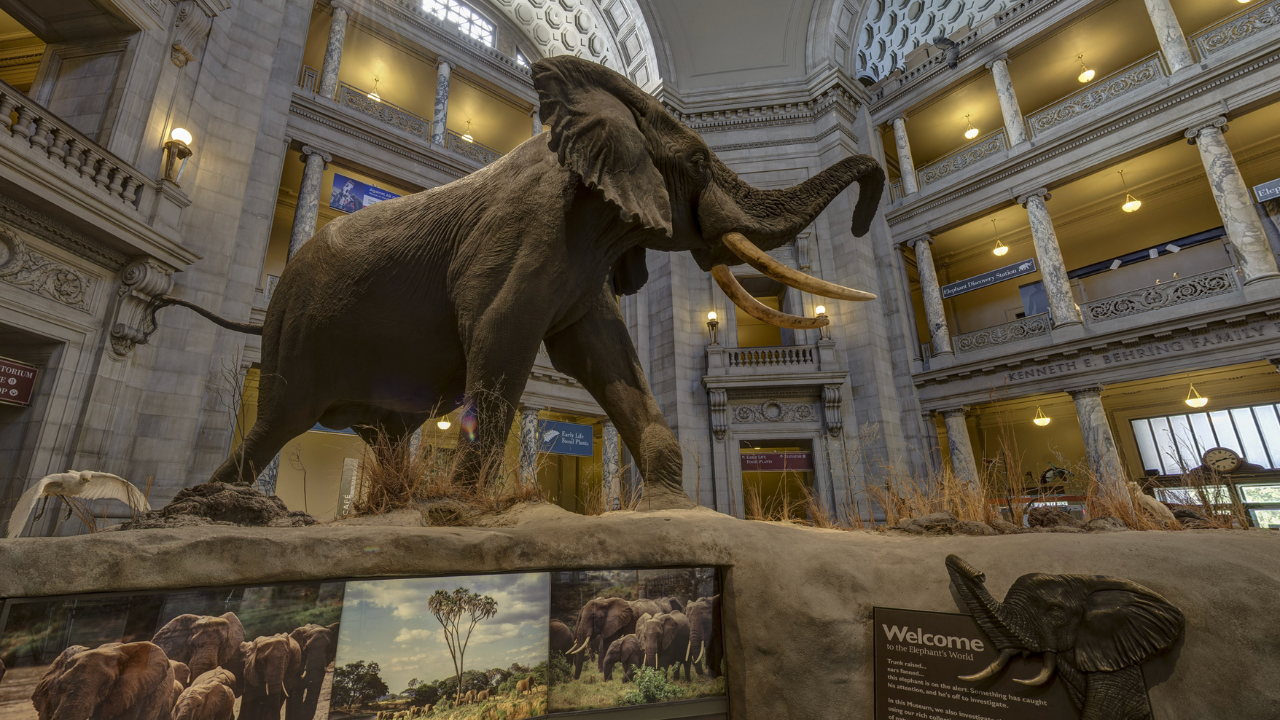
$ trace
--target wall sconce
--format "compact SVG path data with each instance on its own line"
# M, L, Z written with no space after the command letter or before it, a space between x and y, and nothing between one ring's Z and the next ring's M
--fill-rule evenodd
M829 324L819 327L819 339L830 339L829 328ZM825 313L826 309L824 305L817 305L815 308L815 315L819 318L825 318L827 317Z
M179 127L174 127L170 134L170 139L164 145L166 155L164 179L177 185L189 158L193 153L190 147L192 136L186 129ZM175 175L174 167L178 160L182 162L178 167Z
M446 416L440 419L437 423L437 427L441 430L447 430L451 427L451 423Z
M1087 83L1093 79L1095 75L1095 71L1088 68L1083 62L1083 56L1082 54L1077 56L1080 62L1082 71L1078 76L1078 81L1082 83Z
M1049 425L1051 421L1051 418L1044 414L1041 408L1038 406L1033 421L1035 425L1042 427Z
M709 331L710 341L712 345L718 344L717 332L718 326L717 314L714 310L707 313L707 326Z
M973 126L970 120L970 115L966 114L967 129L964 133L964 137L969 140L974 139L979 134L979 130Z
M377 91L379 79L376 75L375 78L375 85L373 91L367 94L368 98L377 102L382 102L380 96Z

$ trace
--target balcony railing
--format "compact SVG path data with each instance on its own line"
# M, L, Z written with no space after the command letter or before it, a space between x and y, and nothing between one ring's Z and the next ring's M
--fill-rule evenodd
M1092 323L1112 320L1234 292L1240 288L1233 268L1227 267L1198 275L1155 285L1085 303L1081 308L1085 321Z
M890 197L890 201L894 202L901 199L905 196L901 179L896 179L891 181L889 185Z
M487 165L502 157L503 153L477 142L464 140L461 135L451 130L445 130L445 147L455 153L473 160L483 165Z
M1252 38L1280 26L1280 0L1271 1L1247 8L1192 35L1191 41L1199 57L1203 61L1235 44Z
M105 201L115 203L137 212L146 189L155 187L155 182L117 157L7 83L0 82L0 133L10 136L21 148L32 150L45 157L50 165L71 178L77 178Z
M968 353L1050 334L1051 328L1050 316L1048 312L1022 318L999 325L956 335L952 340L957 353Z
M1027 128L1033 138L1037 138L1054 129L1070 122L1102 105L1106 104L1160 80L1167 75L1161 54L1157 52L1102 79L1054 103L1026 116Z
M917 174L919 186L923 188L958 172L986 158L1008 149L1007 136L1004 128L1000 128L918 169Z
M340 83L337 100L340 106L350 109L407 133L430 142L431 134L431 121L390 103L369 98L367 92L346 83Z
M727 353L727 362L729 367L774 367L816 365L816 359L813 347L803 346L788 346L784 347L765 347L738 349L730 349Z

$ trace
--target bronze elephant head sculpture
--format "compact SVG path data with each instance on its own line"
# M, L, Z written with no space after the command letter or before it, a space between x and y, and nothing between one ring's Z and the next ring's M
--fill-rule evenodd
M978 674L959 678L971 682L980 682L999 673L1014 655L1044 655L1044 668L1035 678L1015 680L1026 685L1043 685L1057 673L1062 679L1070 698L1085 720L1149 720L1151 714L1140 664L1172 648L1183 634L1185 620L1180 610L1156 593L1129 580L1103 576L1027 574L1017 579L1000 602L985 589L985 576L962 559L950 554L945 561L951 581L978 624L1001 655L987 668Z

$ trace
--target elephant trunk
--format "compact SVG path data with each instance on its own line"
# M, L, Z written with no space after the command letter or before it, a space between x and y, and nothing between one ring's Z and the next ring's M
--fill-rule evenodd
M198 677L204 673L219 666L219 661L217 647L213 645L204 645L197 648L196 652L193 653L189 664L190 672L190 677L193 679Z
M285 678L286 664L282 660L281 662L271 663L266 674L264 686L267 695L271 696L274 687L276 693L281 693L287 699L288 693L285 687Z
M1034 651L1037 645L1031 624L1018 609L996 600L985 588L985 575L957 556L950 555L945 559L948 572L954 585L978 624L999 650Z

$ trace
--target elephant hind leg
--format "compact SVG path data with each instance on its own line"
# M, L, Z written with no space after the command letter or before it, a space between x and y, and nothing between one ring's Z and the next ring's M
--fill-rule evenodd
M290 387L303 387L307 384L295 379L293 386L278 377L264 374L260 386L259 414L252 428L240 444L213 474L209 481L247 486L253 484L258 476L289 441L311 429L319 419L320 413L315 406L315 400L298 391L290 392Z

